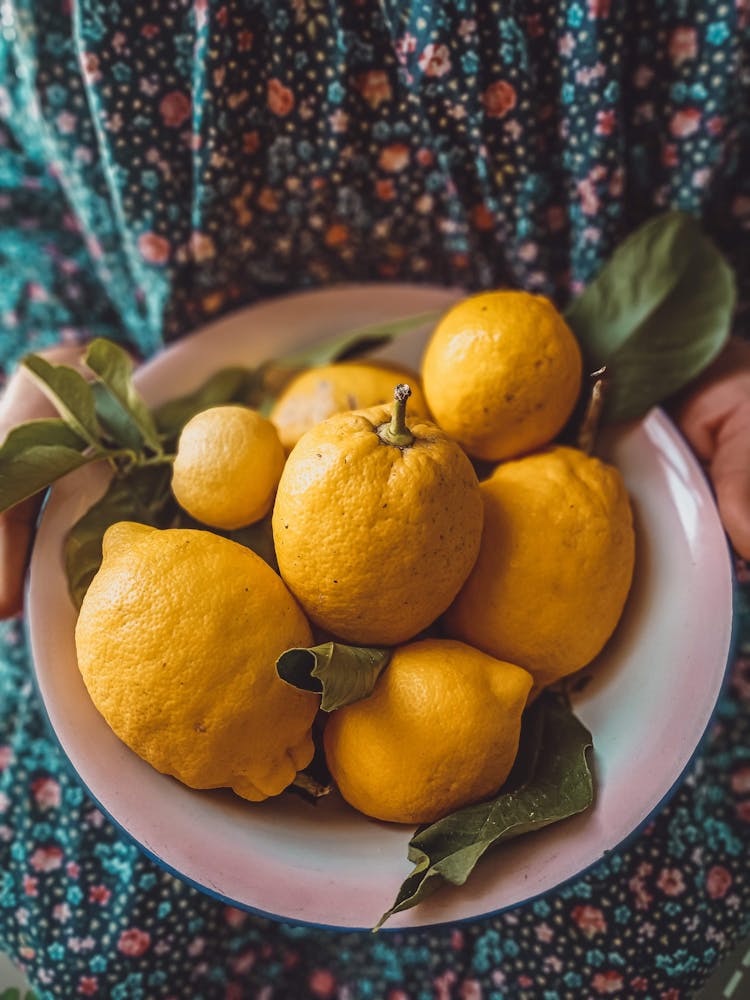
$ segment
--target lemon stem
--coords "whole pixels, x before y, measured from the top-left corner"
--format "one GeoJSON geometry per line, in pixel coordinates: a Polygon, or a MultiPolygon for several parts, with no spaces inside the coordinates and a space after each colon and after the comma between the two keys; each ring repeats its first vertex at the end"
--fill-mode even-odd
{"type": "Polygon", "coordinates": [[[576,444],[578,448],[589,455],[593,453],[602,416],[607,385],[607,370],[605,366],[590,374],[590,388],[586,408],[578,431],[576,444]]]}
{"type": "Polygon", "coordinates": [[[405,419],[406,413],[406,403],[411,394],[411,388],[406,384],[400,384],[395,387],[393,408],[390,422],[378,427],[377,432],[381,440],[385,443],[400,447],[410,447],[414,441],[414,436],[407,427],[405,419]]]}

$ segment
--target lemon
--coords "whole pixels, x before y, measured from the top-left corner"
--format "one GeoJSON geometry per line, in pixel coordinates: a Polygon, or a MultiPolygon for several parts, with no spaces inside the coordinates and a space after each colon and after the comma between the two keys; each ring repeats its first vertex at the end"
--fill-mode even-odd
{"type": "Polygon", "coordinates": [[[534,676],[536,687],[542,687],[585,666],[601,651],[620,619],[631,583],[636,555],[631,506],[622,477],[615,467],[572,447],[553,447],[500,465],[480,487],[485,509],[483,537],[477,563],[444,620],[449,634],[477,646],[493,656],[520,664],[534,676]]]}
{"type": "Polygon", "coordinates": [[[242,527],[261,519],[271,508],[275,492],[285,459],[285,453],[274,425],[255,410],[240,405],[221,405],[201,411],[186,423],[179,438],[173,469],[172,488],[178,503],[195,519],[212,527],[229,530],[242,527]]]}
{"type": "Polygon", "coordinates": [[[118,522],[105,532],[102,564],[84,598],[75,632],[79,669],[92,700],[117,736],[158,771],[172,775],[193,788],[231,787],[242,797],[256,801],[280,793],[313,758],[311,727],[320,699],[286,684],[276,675],[275,660],[285,648],[311,644],[309,624],[277,574],[248,548],[210,532],[186,529],[159,530],[130,522],[118,522]]]}
{"type": "Polygon", "coordinates": [[[520,667],[500,661],[458,641],[429,639],[398,647],[369,697],[331,713],[324,732],[324,748],[328,767],[344,799],[361,812],[378,819],[402,823],[429,823],[459,808],[489,797],[501,787],[512,767],[518,748],[521,718],[532,683],[530,675],[520,667]]]}
{"type": "Polygon", "coordinates": [[[560,431],[571,414],[580,393],[582,362],[577,340],[557,310],[547,298],[522,291],[489,291],[467,298],[451,308],[437,326],[427,346],[422,363],[423,386],[428,405],[437,423],[475,458],[494,461],[531,451],[550,442],[560,431]]]}
{"type": "Polygon", "coordinates": [[[410,409],[413,415],[429,416],[429,411],[416,376],[402,367],[382,362],[368,362],[352,361],[329,364],[306,370],[295,377],[279,396],[270,414],[271,421],[275,424],[284,447],[289,452],[305,431],[335,413],[365,408],[390,402],[395,384],[401,382],[408,383],[412,390],[410,409]]]}
{"type": "Polygon", "coordinates": [[[388,406],[334,415],[305,433],[290,454],[279,484],[272,518],[273,536],[280,573],[312,621],[338,638],[355,643],[391,645],[405,641],[435,620],[451,603],[476,560],[481,535],[482,504],[475,472],[464,451],[434,424],[417,418],[402,422],[408,386],[398,386],[402,394],[393,416],[388,406]]]}

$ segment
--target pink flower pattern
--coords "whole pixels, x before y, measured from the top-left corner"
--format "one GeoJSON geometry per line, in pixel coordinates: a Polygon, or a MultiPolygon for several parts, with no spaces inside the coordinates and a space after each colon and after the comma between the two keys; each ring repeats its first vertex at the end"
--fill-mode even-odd
{"type": "Polygon", "coordinates": [[[47,846],[45,847],[39,847],[31,854],[30,861],[31,866],[35,872],[44,873],[54,871],[62,867],[63,853],[62,849],[56,846],[47,846]]]}
{"type": "Polygon", "coordinates": [[[481,99],[487,116],[491,118],[503,118],[516,106],[517,98],[515,89],[511,83],[505,80],[497,80],[485,89],[481,99]]]}
{"type": "Polygon", "coordinates": [[[150,936],[148,932],[135,928],[131,928],[122,932],[117,943],[117,948],[121,953],[130,957],[140,957],[147,951],[150,945],[150,936]]]}
{"type": "Polygon", "coordinates": [[[174,91],[165,95],[160,102],[159,108],[162,119],[165,125],[171,128],[179,128],[187,121],[191,113],[191,102],[189,97],[185,93],[178,91],[174,91]]]}
{"type": "Polygon", "coordinates": [[[441,77],[447,74],[451,68],[450,53],[447,45],[442,44],[438,45],[432,44],[428,44],[419,56],[418,63],[421,70],[429,77],[441,77]]]}
{"type": "Polygon", "coordinates": [[[49,777],[43,777],[35,780],[31,785],[32,794],[37,805],[43,810],[60,807],[61,802],[61,791],[59,783],[56,779],[49,777]]]}

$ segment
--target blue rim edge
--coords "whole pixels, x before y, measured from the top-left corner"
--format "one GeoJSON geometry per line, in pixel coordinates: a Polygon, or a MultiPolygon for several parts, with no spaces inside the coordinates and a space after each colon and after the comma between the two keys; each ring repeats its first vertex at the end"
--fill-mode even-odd
{"type": "MultiPolygon", "coordinates": [[[[634,829],[613,847],[605,849],[601,856],[582,869],[545,890],[503,907],[466,917],[426,924],[394,927],[382,926],[377,933],[426,932],[433,929],[482,921],[519,908],[540,899],[585,876],[612,854],[628,847],[656,817],[677,791],[703,749],[715,720],[719,703],[728,688],[730,669],[736,656],[739,639],[738,630],[739,586],[737,580],[732,549],[726,542],[730,570],[732,594],[732,605],[730,639],[721,685],[703,733],[693,752],[678,776],[656,805],[634,829]]],[[[64,749],[51,722],[39,686],[34,658],[30,655],[32,679],[48,730],[59,748],[63,762],[69,773],[84,790],[94,804],[116,829],[154,863],[184,884],[227,905],[251,914],[280,923],[342,934],[373,933],[372,928],[331,925],[298,919],[292,919],[257,908],[233,899],[186,876],[143,845],[106,809],[81,778],[64,749]]],[[[28,649],[31,655],[32,645],[28,613],[22,616],[28,649]]],[[[51,490],[47,490],[38,514],[36,526],[41,522],[51,490]]],[[[26,580],[24,607],[28,606],[29,573],[26,580]]],[[[447,884],[436,891],[450,891],[447,884]]],[[[460,886],[453,886],[454,891],[460,891],[460,886]]]]}

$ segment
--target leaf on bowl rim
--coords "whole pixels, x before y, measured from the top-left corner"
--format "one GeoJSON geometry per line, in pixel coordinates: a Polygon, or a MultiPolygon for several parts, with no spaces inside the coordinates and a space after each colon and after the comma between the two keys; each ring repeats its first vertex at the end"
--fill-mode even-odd
{"type": "Polygon", "coordinates": [[[442,309],[415,314],[398,319],[368,325],[324,340],[278,359],[277,363],[283,366],[296,367],[302,369],[351,360],[386,345],[399,337],[436,324],[446,310],[442,309]]]}
{"type": "Polygon", "coordinates": [[[377,931],[391,915],[415,906],[447,882],[458,886],[465,882],[484,853],[501,842],[539,829],[577,814],[590,807],[594,798],[593,778],[586,756],[593,743],[591,734],[574,714],[567,698],[545,691],[524,713],[519,750],[509,778],[497,795],[486,801],[460,809],[433,823],[419,828],[409,843],[408,858],[416,866],[402,885],[392,907],[383,914],[373,929],[377,931]]]}
{"type": "Polygon", "coordinates": [[[636,419],[680,390],[714,360],[728,339],[736,297],[734,276],[726,260],[693,217],[681,211],[667,211],[648,220],[622,241],[594,279],[565,311],[565,317],[579,341],[589,371],[607,366],[609,379],[603,417],[606,422],[636,419]]]}

